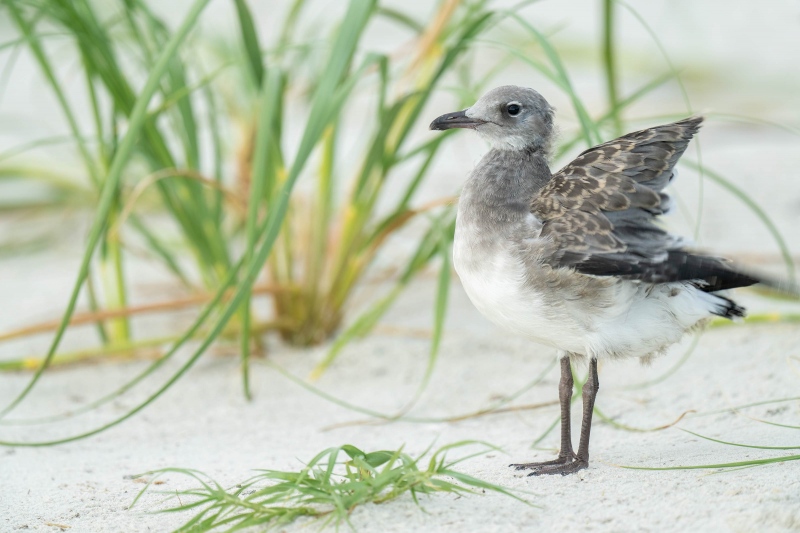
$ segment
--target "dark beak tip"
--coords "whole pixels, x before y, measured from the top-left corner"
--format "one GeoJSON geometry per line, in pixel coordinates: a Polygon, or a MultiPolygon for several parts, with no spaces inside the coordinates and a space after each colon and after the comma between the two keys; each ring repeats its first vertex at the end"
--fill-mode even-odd
{"type": "Polygon", "coordinates": [[[471,119],[466,116],[466,110],[449,113],[437,117],[429,126],[429,130],[442,131],[455,128],[469,128],[477,125],[475,120],[471,119]]]}

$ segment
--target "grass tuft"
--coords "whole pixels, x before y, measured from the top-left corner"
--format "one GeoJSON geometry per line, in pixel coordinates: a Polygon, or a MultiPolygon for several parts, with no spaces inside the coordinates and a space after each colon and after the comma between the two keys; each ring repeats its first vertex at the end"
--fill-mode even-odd
{"type": "Polygon", "coordinates": [[[161,505],[167,505],[154,512],[169,513],[192,511],[196,513],[175,531],[200,532],[219,530],[234,531],[255,526],[271,529],[305,518],[321,521],[320,527],[348,522],[350,513],[359,505],[385,503],[408,494],[421,509],[420,496],[443,492],[457,495],[478,494],[489,491],[508,496],[528,505],[532,505],[508,489],[453,470],[455,465],[470,458],[499,449],[487,443],[478,441],[461,441],[441,447],[430,454],[430,449],[414,458],[402,450],[365,452],[351,444],[330,448],[319,453],[298,471],[260,470],[258,474],[228,489],[197,470],[168,468],[148,472],[136,477],[148,478],[147,484],[136,497],[131,507],[135,506],[145,493],[152,492],[166,496],[161,505]],[[171,473],[181,474],[197,481],[198,487],[180,491],[159,491],[151,489],[162,476],[171,473]],[[447,459],[448,452],[478,446],[478,450],[454,460],[447,459]]]}

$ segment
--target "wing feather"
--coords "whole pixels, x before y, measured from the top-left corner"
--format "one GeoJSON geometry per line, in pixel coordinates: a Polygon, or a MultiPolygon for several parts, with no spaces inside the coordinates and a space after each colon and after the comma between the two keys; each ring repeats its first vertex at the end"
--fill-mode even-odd
{"type": "Polygon", "coordinates": [[[631,133],[587,150],[553,176],[550,182],[531,200],[531,212],[543,223],[541,236],[550,240],[555,248],[549,263],[555,267],[570,267],[587,274],[598,275],[613,275],[657,283],[680,280],[697,280],[705,290],[717,290],[754,283],[754,279],[734,272],[720,259],[692,254],[681,249],[680,240],[654,224],[655,218],[669,209],[669,197],[661,191],[674,177],[676,163],[701,125],[702,117],[693,117],[684,120],[631,133]]]}

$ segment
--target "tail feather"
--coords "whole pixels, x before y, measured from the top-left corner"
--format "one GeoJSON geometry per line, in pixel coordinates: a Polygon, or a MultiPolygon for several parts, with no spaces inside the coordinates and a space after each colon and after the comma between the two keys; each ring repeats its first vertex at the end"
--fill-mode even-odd
{"type": "Polygon", "coordinates": [[[718,316],[729,319],[740,318],[744,318],[746,315],[746,309],[727,297],[722,296],[718,294],[713,294],[719,301],[712,311],[712,313],[718,316]]]}

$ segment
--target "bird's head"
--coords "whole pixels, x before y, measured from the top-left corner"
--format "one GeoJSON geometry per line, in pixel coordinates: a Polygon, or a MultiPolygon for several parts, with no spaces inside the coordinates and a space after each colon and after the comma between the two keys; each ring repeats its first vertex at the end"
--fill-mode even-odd
{"type": "Polygon", "coordinates": [[[553,135],[553,108],[536,90],[517,86],[501,86],[490,91],[484,95],[472,106],[466,110],[445,114],[435,119],[430,125],[430,130],[445,130],[455,128],[472,128],[488,141],[493,148],[509,150],[520,150],[532,148],[548,152],[553,135]]]}

